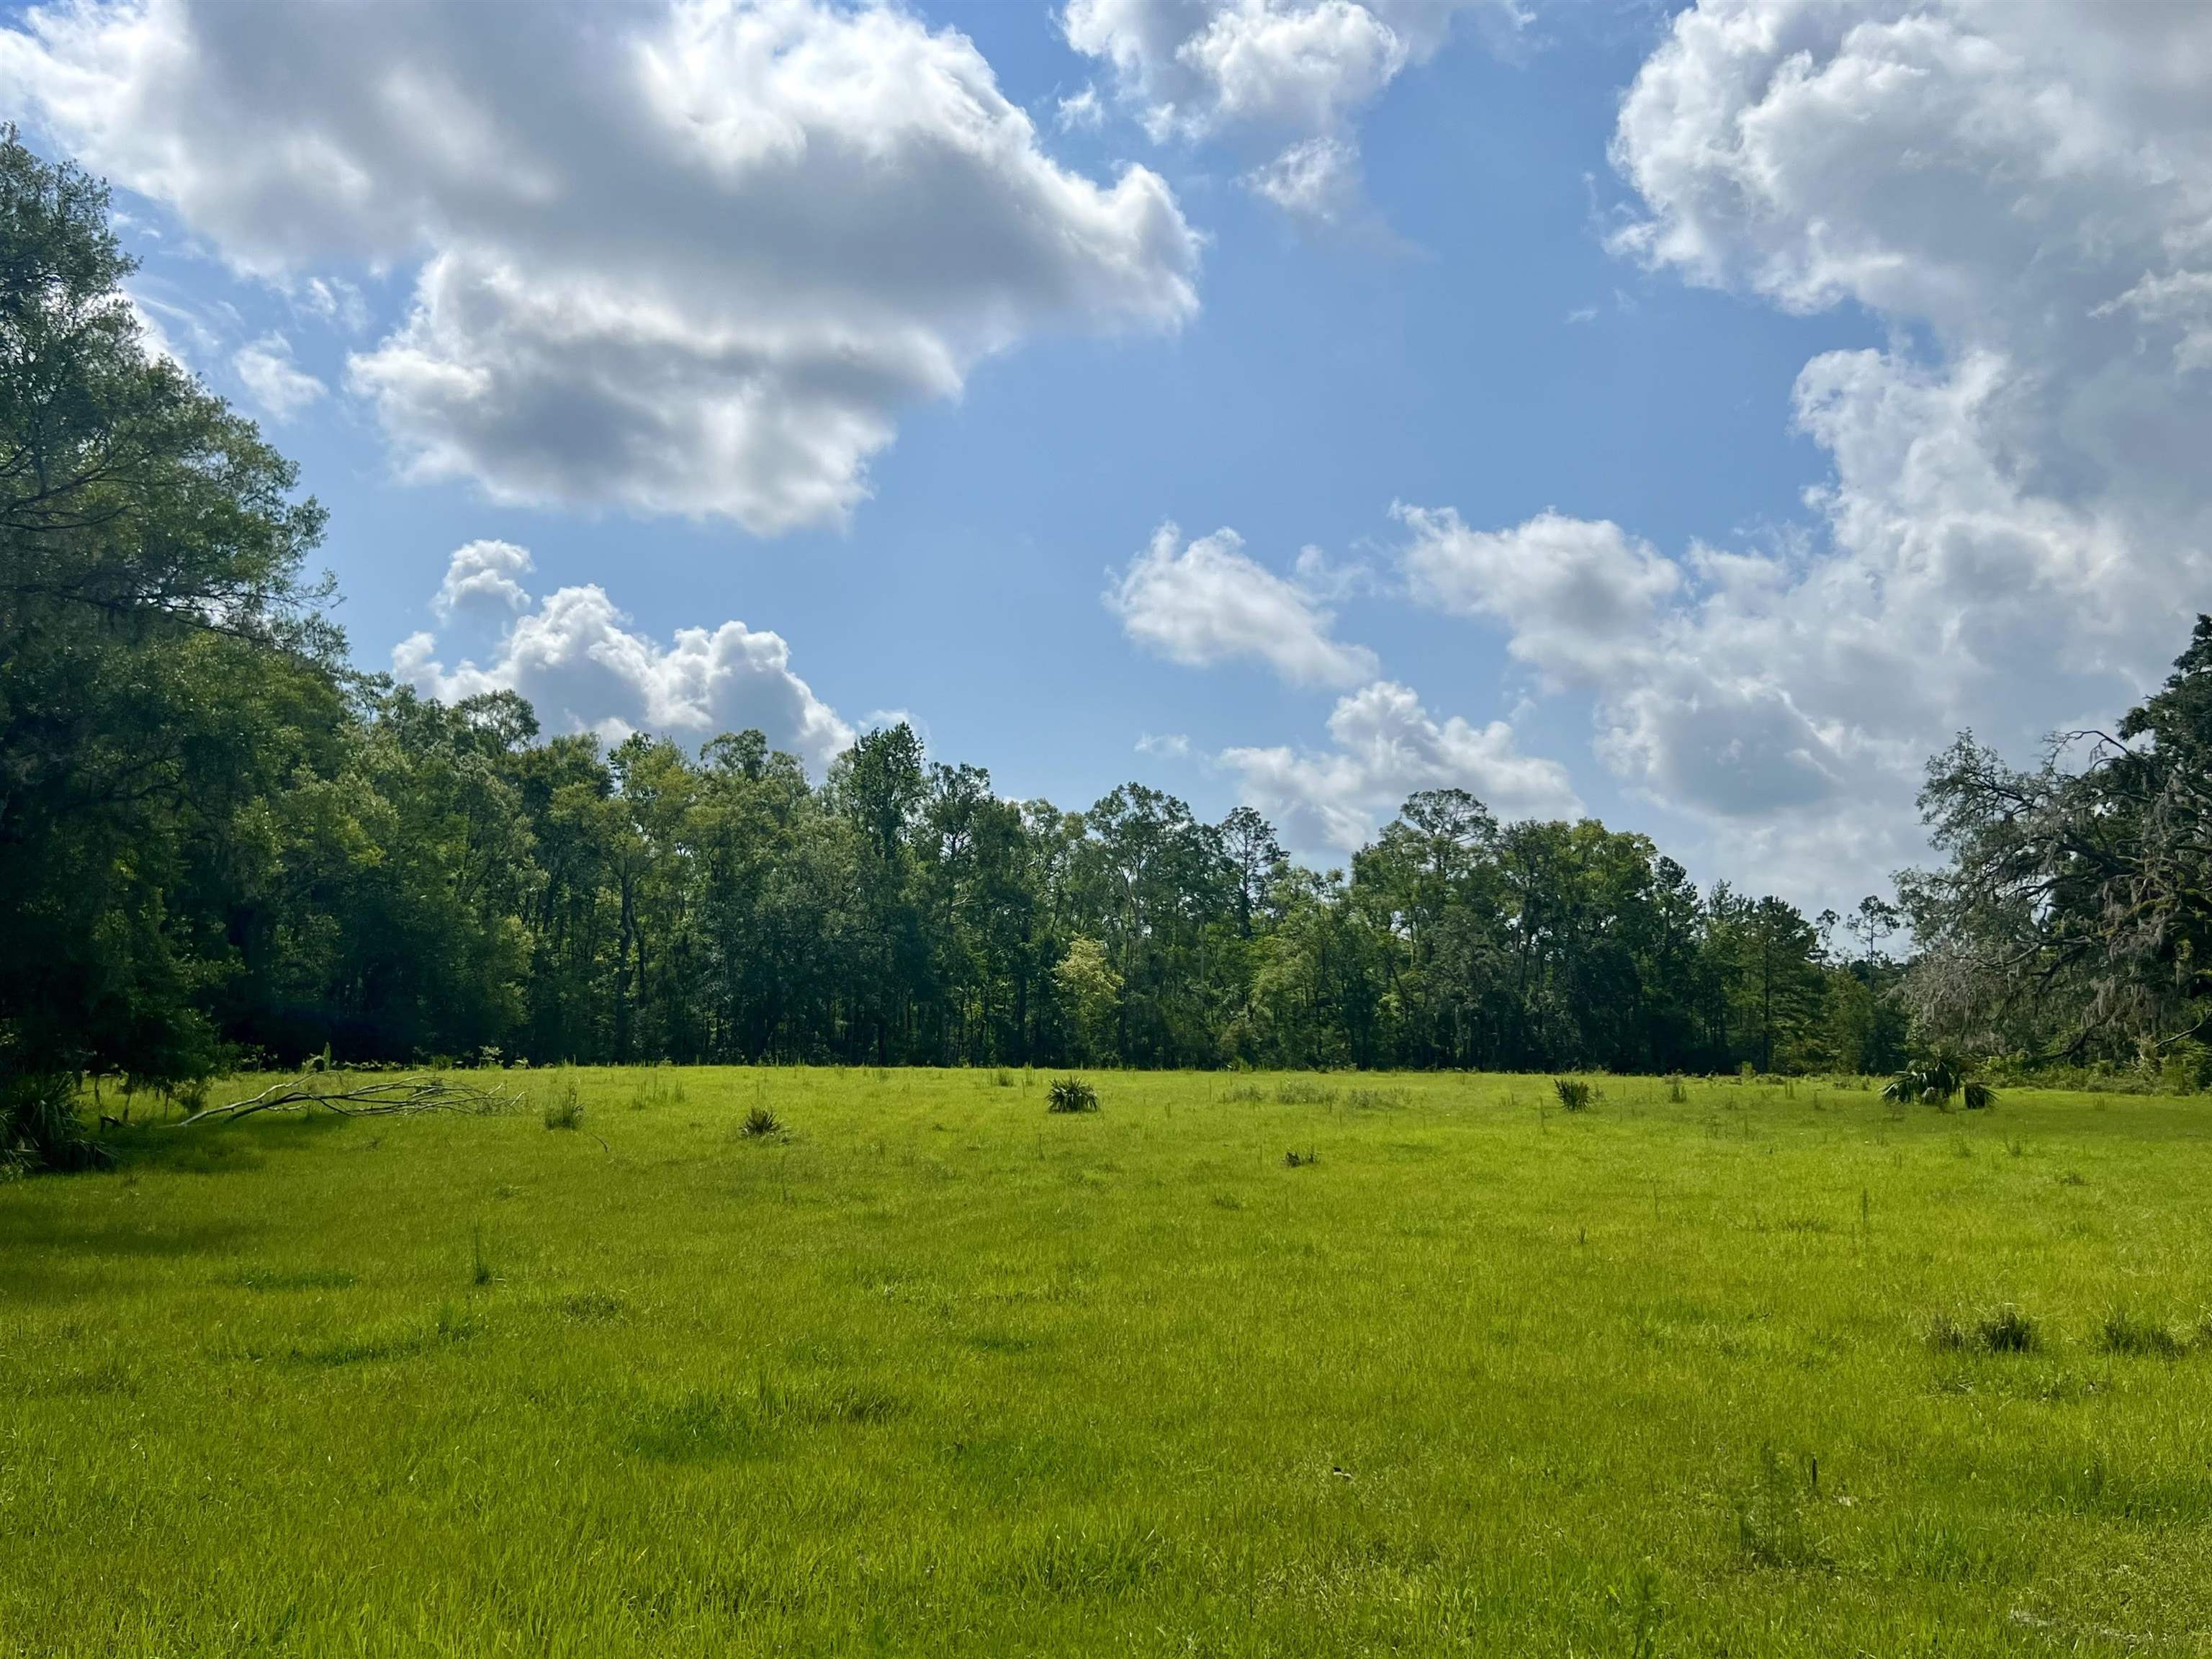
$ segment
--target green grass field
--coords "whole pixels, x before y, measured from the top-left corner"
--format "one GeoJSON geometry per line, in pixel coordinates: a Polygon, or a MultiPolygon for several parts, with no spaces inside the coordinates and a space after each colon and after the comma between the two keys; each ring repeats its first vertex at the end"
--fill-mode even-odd
{"type": "Polygon", "coordinates": [[[137,1133],[117,1171],[0,1186],[0,1654],[2079,1654],[2212,1651],[2212,1102],[2008,1092],[1990,1114],[1899,1113],[1863,1087],[1740,1085],[1604,1079],[1592,1110],[1563,1115],[1542,1079],[1100,1074],[1097,1115],[1048,1115],[1042,1075],[807,1069],[580,1072],[581,1128],[544,1127],[560,1073],[514,1073],[539,1099],[527,1115],[340,1121],[325,1116],[137,1133]],[[757,1105],[788,1133],[738,1134],[757,1105]]]}

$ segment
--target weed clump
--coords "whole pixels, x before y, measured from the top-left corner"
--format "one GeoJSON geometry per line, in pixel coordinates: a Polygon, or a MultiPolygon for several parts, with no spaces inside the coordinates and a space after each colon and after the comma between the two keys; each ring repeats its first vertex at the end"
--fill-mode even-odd
{"type": "Polygon", "coordinates": [[[548,1130],[580,1130],[585,1115],[575,1082],[572,1079],[566,1080],[544,1110],[544,1124],[548,1130]]]}
{"type": "Polygon", "coordinates": [[[1351,1091],[1346,1097],[1348,1104],[1355,1109],[1393,1109],[1405,1106],[1410,1097],[1403,1089],[1358,1089],[1351,1091]]]}
{"type": "Polygon", "coordinates": [[[1688,1098],[1685,1080],[1680,1073],[1669,1075],[1667,1079],[1668,1103],[1676,1104],[1686,1103],[1688,1098]]]}
{"type": "Polygon", "coordinates": [[[787,1133],[787,1127],[773,1110],[763,1104],[756,1104],[749,1109],[738,1126],[738,1133],[740,1138],[757,1140],[781,1138],[787,1133]]]}
{"type": "Polygon", "coordinates": [[[1292,1169],[1312,1167],[1319,1163],[1317,1152],[1310,1150],[1303,1153],[1294,1151],[1286,1152],[1285,1158],[1285,1167],[1292,1169]]]}
{"type": "Polygon", "coordinates": [[[1279,1085],[1275,1092],[1275,1099],[1278,1103],[1297,1105],[1333,1105],[1337,1098],[1337,1091],[1314,1082],[1301,1079],[1285,1082],[1279,1085]]]}
{"type": "Polygon", "coordinates": [[[626,1306],[618,1297],[605,1292],[583,1291],[570,1294],[562,1298],[558,1305],[562,1315],[572,1321],[586,1324],[613,1323],[623,1320],[626,1306]]]}
{"type": "Polygon", "coordinates": [[[681,1077],[671,1076],[665,1080],[661,1068],[657,1066],[647,1070],[645,1075],[634,1087],[629,1104],[631,1110],[642,1110],[667,1104],[683,1104],[686,1099],[686,1092],[681,1077]]]}
{"type": "Polygon", "coordinates": [[[1937,1314],[1929,1322],[1927,1334],[1928,1346],[1936,1352],[1976,1352],[1990,1354],[2026,1354],[2039,1351],[2042,1345],[2041,1335],[2031,1315],[2008,1303],[1964,1322],[1948,1314],[1937,1314]]]}
{"type": "Polygon", "coordinates": [[[992,1079],[994,1086],[1003,1088],[1015,1087],[1017,1079],[1012,1071],[1005,1067],[1000,1067],[995,1070],[992,1079]]]}
{"type": "Polygon", "coordinates": [[[2098,1346],[2106,1352],[2115,1355],[2150,1356],[2170,1359],[2179,1357],[2185,1344],[2166,1325],[2140,1317],[2129,1310],[2116,1308],[2106,1313],[2099,1331],[2098,1346]]]}
{"type": "Polygon", "coordinates": [[[1588,1109],[1593,1099],[1592,1085],[1586,1080],[1572,1079],[1554,1079],[1553,1087],[1562,1109],[1570,1112],[1577,1112],[1588,1109]]]}
{"type": "Polygon", "coordinates": [[[1256,1085],[1242,1085],[1225,1090],[1221,1097],[1224,1102],[1237,1103],[1256,1103],[1266,1100],[1265,1092],[1256,1085]]]}
{"type": "Polygon", "coordinates": [[[1055,1114],[1071,1114],[1097,1112],[1099,1109],[1099,1102],[1095,1087],[1085,1079],[1073,1077],[1054,1079],[1049,1085],[1048,1093],[1048,1111],[1055,1114]]]}
{"type": "Polygon", "coordinates": [[[2039,1335],[2031,1317],[2017,1308],[2008,1304],[1984,1316],[1977,1325],[1976,1334],[1984,1350],[1995,1353],[2030,1353],[2039,1346],[2039,1335]]]}

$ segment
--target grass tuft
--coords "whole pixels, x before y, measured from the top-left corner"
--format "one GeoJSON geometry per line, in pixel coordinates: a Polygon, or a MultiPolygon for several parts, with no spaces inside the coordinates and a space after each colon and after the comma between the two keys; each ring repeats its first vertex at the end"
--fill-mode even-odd
{"type": "Polygon", "coordinates": [[[544,1108],[544,1126],[550,1130],[575,1131],[581,1128],[585,1115],[577,1083],[571,1078],[564,1080],[544,1108]]]}
{"type": "Polygon", "coordinates": [[[1397,1109],[1404,1108],[1411,1098],[1404,1089],[1361,1089],[1351,1090],[1346,1097],[1346,1103],[1354,1109],[1397,1109]]]}
{"type": "Polygon", "coordinates": [[[2039,1352],[2042,1338],[2033,1318],[2016,1306],[2008,1303],[1964,1321],[1948,1313],[1937,1313],[1927,1322],[1926,1340],[1929,1349],[1939,1353],[2025,1354],[2039,1352]]]}
{"type": "Polygon", "coordinates": [[[2123,1307],[2115,1307],[2106,1312],[2100,1326],[2097,1346],[2106,1353],[2121,1356],[2144,1356],[2171,1359],[2179,1357],[2186,1346],[2180,1338],[2165,1324],[2146,1319],[2123,1307]]]}

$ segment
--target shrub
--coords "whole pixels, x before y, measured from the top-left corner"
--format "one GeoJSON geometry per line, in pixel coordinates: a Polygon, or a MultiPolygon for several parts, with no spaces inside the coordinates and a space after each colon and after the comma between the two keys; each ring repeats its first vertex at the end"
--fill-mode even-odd
{"type": "Polygon", "coordinates": [[[74,1080],[61,1075],[17,1076],[0,1083],[0,1179],[42,1170],[72,1171],[105,1166],[112,1160],[109,1151],[87,1133],[77,1110],[74,1080]]]}
{"type": "Polygon", "coordinates": [[[1285,1163],[1286,1167],[1293,1169],[1315,1166],[1319,1162],[1317,1152],[1310,1150],[1304,1153],[1293,1150],[1285,1153],[1285,1163]]]}
{"type": "Polygon", "coordinates": [[[1685,1080],[1681,1074],[1669,1074],[1667,1079],[1668,1090],[1668,1099],[1670,1103],[1686,1103],[1688,1098],[1685,1080]]]}
{"type": "Polygon", "coordinates": [[[1592,1085],[1586,1080],[1572,1079],[1554,1079],[1553,1086],[1562,1109],[1570,1112],[1577,1112],[1587,1109],[1592,1101],[1592,1085]]]}
{"type": "Polygon", "coordinates": [[[758,1139],[779,1137],[786,1133],[786,1127],[772,1110],[763,1104],[757,1104],[750,1108],[738,1127],[738,1134],[744,1139],[758,1139]]]}
{"type": "Polygon", "coordinates": [[[1984,1081],[1966,1079],[1960,1062],[1942,1058],[1923,1061],[1896,1075],[1882,1090],[1882,1099],[1899,1107],[1923,1101],[1947,1111],[1953,1098],[1960,1098],[1967,1110],[1984,1110],[1995,1105],[1996,1091],[1984,1081]]]}
{"type": "Polygon", "coordinates": [[[1256,1103],[1266,1099],[1265,1092],[1255,1085],[1243,1085],[1228,1089],[1220,1097],[1226,1103],[1256,1103]]]}
{"type": "Polygon", "coordinates": [[[1066,1114],[1097,1112],[1100,1108],[1096,1089],[1086,1080],[1073,1077],[1054,1079],[1048,1086],[1048,1110],[1052,1113],[1066,1114]]]}
{"type": "Polygon", "coordinates": [[[995,1069],[993,1079],[994,1086],[1004,1088],[1011,1088],[1015,1086],[1017,1079],[1012,1071],[1004,1067],[995,1069]]]}
{"type": "Polygon", "coordinates": [[[1337,1098],[1337,1091],[1315,1082],[1300,1079],[1285,1082],[1278,1086],[1274,1096],[1278,1103],[1298,1105],[1333,1105],[1337,1098]]]}

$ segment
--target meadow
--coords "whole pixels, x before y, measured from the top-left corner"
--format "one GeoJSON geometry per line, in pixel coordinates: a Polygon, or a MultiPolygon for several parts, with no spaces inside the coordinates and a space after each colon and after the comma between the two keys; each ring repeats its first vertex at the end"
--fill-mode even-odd
{"type": "Polygon", "coordinates": [[[0,1185],[0,1652],[13,1656],[961,1654],[1299,1655],[2081,1654],[2212,1651],[2212,1103],[2010,1091],[1987,1113],[1893,1108],[1865,1085],[1599,1079],[1588,1110],[1564,1113],[1545,1078],[1093,1073],[1100,1111],[1048,1114],[1046,1075],[1019,1072],[660,1068],[507,1073],[532,1103],[509,1115],[133,1127],[115,1170],[0,1185]]]}

